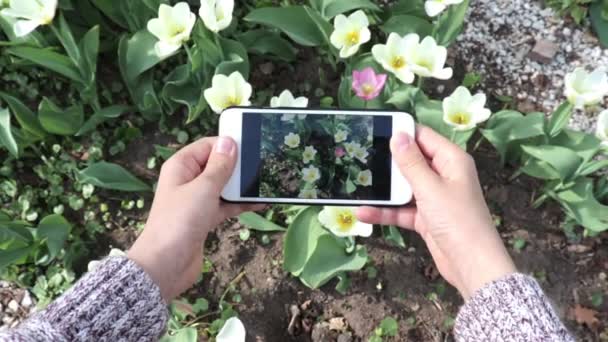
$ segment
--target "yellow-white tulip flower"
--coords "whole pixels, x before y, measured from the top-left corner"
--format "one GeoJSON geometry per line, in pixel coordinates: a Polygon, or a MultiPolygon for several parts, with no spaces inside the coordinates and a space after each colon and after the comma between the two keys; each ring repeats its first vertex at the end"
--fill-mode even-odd
{"type": "Polygon", "coordinates": [[[309,100],[305,97],[301,97],[295,98],[293,94],[289,90],[285,90],[278,96],[272,97],[269,105],[273,108],[285,107],[286,108],[292,107],[295,108],[307,108],[309,100]]]}
{"type": "Polygon", "coordinates": [[[373,225],[363,223],[357,220],[354,207],[332,207],[326,206],[318,215],[319,222],[336,236],[341,237],[360,236],[367,237],[371,236],[373,229],[373,225]]]}
{"type": "Polygon", "coordinates": [[[433,37],[429,36],[425,37],[419,44],[419,37],[415,33],[412,39],[413,42],[411,48],[407,50],[406,55],[409,66],[413,73],[421,77],[431,77],[443,80],[446,80],[451,78],[453,74],[452,68],[443,68],[447,59],[447,48],[438,45],[433,37]]]}
{"type": "Polygon", "coordinates": [[[596,134],[598,138],[602,140],[602,144],[606,146],[608,146],[608,110],[604,110],[599,114],[596,130],[596,134]]]}
{"type": "Polygon", "coordinates": [[[291,148],[295,148],[299,147],[301,140],[299,134],[291,133],[290,133],[284,137],[284,144],[291,148]]]}
{"type": "Polygon", "coordinates": [[[246,331],[244,326],[242,322],[236,317],[232,317],[226,321],[224,325],[218,334],[215,340],[217,342],[245,342],[246,338],[246,331]]]}
{"type": "MultiPolygon", "coordinates": [[[[108,256],[112,257],[117,256],[126,256],[126,252],[123,251],[119,249],[113,248],[109,252],[108,256]]],[[[94,270],[101,264],[101,260],[94,260],[89,262],[87,266],[87,270],[90,272],[94,270]]]]}
{"type": "Polygon", "coordinates": [[[486,95],[481,93],[473,96],[466,87],[460,86],[455,90],[453,94],[443,100],[443,119],[445,123],[451,126],[456,130],[461,131],[472,129],[478,124],[485,121],[490,117],[491,113],[489,109],[485,108],[486,100],[486,95]]]}
{"type": "Polygon", "coordinates": [[[600,103],[608,92],[608,77],[604,68],[597,68],[592,73],[588,73],[584,68],[580,67],[575,69],[572,73],[567,74],[565,78],[565,94],[569,102],[577,108],[582,108],[600,103]]]}
{"type": "Polygon", "coordinates": [[[345,143],[344,146],[347,153],[350,157],[353,157],[354,153],[361,148],[361,145],[359,143],[353,142],[348,142],[350,143],[345,143]]]}
{"type": "Polygon", "coordinates": [[[299,198],[306,199],[316,199],[318,198],[317,189],[303,189],[305,190],[301,190],[300,194],[298,196],[299,198]]]}
{"type": "Polygon", "coordinates": [[[339,130],[334,134],[334,138],[336,143],[340,143],[346,141],[348,137],[348,132],[343,130],[339,130]]]}
{"type": "Polygon", "coordinates": [[[309,166],[309,167],[303,169],[302,172],[302,179],[307,183],[313,183],[320,179],[321,175],[319,169],[313,166],[309,166]]]}
{"type": "Polygon", "coordinates": [[[234,0],[201,0],[201,6],[199,11],[199,15],[208,29],[213,32],[218,32],[230,26],[232,21],[234,6],[234,0]]]}
{"type": "Polygon", "coordinates": [[[407,84],[411,84],[416,77],[409,66],[408,53],[411,49],[417,47],[419,39],[418,34],[409,34],[403,37],[396,33],[390,33],[386,45],[378,44],[372,48],[372,53],[376,61],[382,65],[384,69],[394,74],[398,79],[407,84]]]}
{"type": "Polygon", "coordinates": [[[356,147],[353,153],[353,157],[357,159],[362,163],[367,163],[367,158],[369,155],[369,153],[366,148],[362,147],[358,147],[357,149],[356,147]]]}
{"type": "Polygon", "coordinates": [[[58,2],[57,0],[10,0],[8,3],[8,7],[2,10],[0,14],[12,19],[13,31],[17,37],[23,37],[34,31],[39,26],[49,25],[53,20],[56,13],[58,2]]]}
{"type": "Polygon", "coordinates": [[[204,97],[211,108],[215,113],[219,114],[225,109],[234,106],[248,106],[251,104],[250,99],[253,91],[251,86],[237,70],[229,76],[221,75],[215,75],[212,80],[212,87],[204,91],[204,97]]]}
{"type": "Polygon", "coordinates": [[[447,9],[448,6],[462,3],[464,1],[462,0],[427,0],[425,3],[425,10],[428,16],[430,17],[434,17],[438,15],[442,12],[447,9]]]}
{"type": "Polygon", "coordinates": [[[358,185],[365,186],[371,186],[372,184],[372,174],[371,170],[363,170],[365,171],[360,171],[357,177],[356,182],[358,185]]]}
{"type": "Polygon", "coordinates": [[[330,40],[333,46],[340,50],[340,58],[347,58],[355,54],[359,49],[361,45],[367,43],[371,38],[371,33],[369,29],[369,21],[366,15],[362,10],[359,10],[347,17],[341,14],[337,16],[334,21],[334,30],[331,35],[330,40]]]}
{"type": "Polygon", "coordinates": [[[304,151],[303,154],[303,161],[306,165],[307,164],[314,160],[315,157],[317,153],[317,150],[312,146],[307,146],[304,151]]]}
{"type": "Polygon", "coordinates": [[[190,39],[191,32],[196,21],[196,16],[190,10],[188,3],[184,2],[180,2],[172,7],[162,3],[159,8],[158,17],[150,20],[147,25],[147,30],[159,40],[155,45],[155,52],[161,58],[165,58],[173,54],[180,49],[183,44],[190,39]]]}

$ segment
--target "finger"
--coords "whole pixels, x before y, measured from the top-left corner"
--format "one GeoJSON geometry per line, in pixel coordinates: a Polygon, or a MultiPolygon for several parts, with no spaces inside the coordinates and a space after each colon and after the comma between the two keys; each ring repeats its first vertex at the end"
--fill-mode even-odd
{"type": "Polygon", "coordinates": [[[206,187],[212,193],[217,193],[219,198],[220,193],[232,175],[236,163],[237,153],[237,145],[231,138],[225,137],[219,137],[215,142],[204,170],[196,181],[204,184],[200,185],[206,187]]]}
{"type": "Polygon", "coordinates": [[[357,218],[361,221],[367,223],[385,225],[395,225],[400,227],[414,230],[415,224],[415,220],[417,212],[416,208],[409,207],[401,208],[386,208],[364,207],[359,207],[356,212],[357,218]]]}
{"type": "Polygon", "coordinates": [[[430,192],[435,192],[438,188],[440,182],[440,178],[430,167],[425,157],[420,150],[415,140],[406,133],[401,132],[396,134],[391,140],[391,149],[393,157],[401,172],[410,184],[413,190],[415,197],[419,199],[425,197],[424,194],[430,192]]]}
{"type": "Polygon", "coordinates": [[[193,180],[202,172],[211,152],[214,143],[216,139],[214,136],[213,138],[204,138],[188,145],[177,152],[163,164],[159,181],[159,186],[168,185],[176,186],[185,184],[193,180]]]}
{"type": "Polygon", "coordinates": [[[443,136],[432,129],[418,124],[416,140],[420,149],[428,160],[430,160],[433,168],[442,178],[451,178],[460,173],[464,168],[461,166],[465,165],[470,157],[464,150],[443,136]]]}

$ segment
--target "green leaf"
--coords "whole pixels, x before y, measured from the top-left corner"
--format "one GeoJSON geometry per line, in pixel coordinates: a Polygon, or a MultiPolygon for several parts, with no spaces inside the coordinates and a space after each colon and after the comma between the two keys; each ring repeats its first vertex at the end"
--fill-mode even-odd
{"type": "Polygon", "coordinates": [[[390,98],[386,102],[386,103],[394,105],[397,109],[410,112],[414,109],[415,100],[420,90],[420,89],[416,87],[411,85],[403,84],[398,87],[392,94],[390,98]]]}
{"type": "Polygon", "coordinates": [[[457,5],[452,5],[442,14],[440,16],[435,27],[434,34],[433,34],[438,45],[447,46],[451,45],[456,39],[463,29],[465,16],[468,9],[470,0],[464,0],[463,2],[457,5]]]}
{"type": "Polygon", "coordinates": [[[315,249],[310,257],[307,261],[299,277],[302,282],[309,287],[315,289],[323,285],[342,272],[359,270],[363,268],[367,262],[368,258],[367,252],[364,246],[357,246],[352,254],[347,254],[344,250],[344,244],[339,242],[333,235],[326,233],[319,237],[315,249]]]}
{"type": "Polygon", "coordinates": [[[249,13],[243,20],[269,26],[279,29],[286,34],[297,43],[301,45],[314,47],[325,44],[327,40],[325,31],[317,25],[316,18],[311,17],[311,12],[307,11],[307,8],[302,6],[290,6],[286,7],[268,7],[256,9],[249,13]]]}
{"type": "Polygon", "coordinates": [[[381,10],[377,5],[372,2],[368,0],[324,0],[324,7],[321,13],[324,17],[330,19],[340,14],[353,11],[359,9],[364,9],[377,12],[381,10]]]}
{"type": "Polygon", "coordinates": [[[405,241],[400,231],[400,229],[395,226],[384,226],[382,230],[383,230],[384,239],[388,241],[392,244],[399,247],[404,248],[406,247],[405,241]]]}
{"type": "Polygon", "coordinates": [[[589,10],[591,25],[594,30],[598,36],[602,46],[605,48],[608,48],[608,19],[601,15],[604,11],[602,1],[595,1],[590,5],[589,10]]]}
{"type": "Polygon", "coordinates": [[[432,35],[433,27],[432,23],[427,20],[426,19],[411,15],[397,15],[390,18],[381,28],[387,35],[391,33],[397,33],[402,36],[411,33],[416,33],[423,38],[432,35]]]}
{"type": "Polygon", "coordinates": [[[165,160],[167,160],[173,156],[177,151],[175,148],[167,147],[158,145],[154,145],[156,155],[159,156],[165,160]]]}
{"type": "Polygon", "coordinates": [[[238,217],[241,224],[253,230],[269,232],[278,231],[286,231],[287,229],[274,223],[270,221],[258,214],[251,212],[247,212],[242,214],[238,217]]]}
{"type": "Polygon", "coordinates": [[[30,110],[26,105],[16,98],[0,91],[0,97],[7,103],[11,110],[13,114],[21,126],[21,128],[29,133],[39,139],[44,138],[47,134],[44,129],[41,125],[35,113],[30,110]]]}
{"type": "Polygon", "coordinates": [[[557,193],[556,198],[568,214],[575,219],[577,223],[593,232],[600,232],[608,230],[608,207],[598,202],[594,196],[593,185],[593,180],[586,178],[581,178],[576,181],[575,185],[568,189],[557,193]]]}
{"type": "Polygon", "coordinates": [[[382,336],[390,336],[392,337],[397,336],[398,330],[399,329],[397,321],[394,318],[390,317],[385,317],[381,322],[379,326],[380,329],[382,329],[382,336]]]}
{"type": "Polygon", "coordinates": [[[569,149],[558,146],[546,145],[535,146],[523,145],[522,148],[524,152],[530,156],[548,164],[552,167],[563,182],[570,180],[582,163],[582,158],[573,151],[569,149]]]}
{"type": "Polygon", "coordinates": [[[198,342],[198,333],[196,328],[188,327],[179,329],[174,335],[166,335],[161,338],[159,342],[198,342]]]}
{"type": "Polygon", "coordinates": [[[250,30],[238,36],[238,40],[246,47],[249,52],[261,55],[274,55],[288,62],[295,61],[297,49],[288,41],[282,38],[278,33],[270,31],[266,29],[259,29],[255,30],[250,30]]]}
{"type": "Polygon", "coordinates": [[[8,53],[29,61],[60,74],[67,78],[80,83],[84,83],[77,68],[69,58],[61,54],[56,53],[49,50],[38,48],[23,46],[19,46],[13,47],[4,50],[8,53]]]}
{"type": "Polygon", "coordinates": [[[81,72],[84,78],[93,82],[96,78],[97,62],[99,52],[100,34],[100,30],[98,25],[92,28],[85,34],[80,43],[80,48],[82,52],[83,58],[80,65],[81,72]]]}
{"type": "Polygon", "coordinates": [[[567,101],[559,106],[557,110],[552,114],[550,119],[547,125],[547,133],[550,137],[554,137],[561,133],[564,128],[568,123],[575,107],[567,101]]]}
{"type": "Polygon", "coordinates": [[[4,146],[15,158],[19,158],[19,149],[17,143],[14,138],[12,133],[12,129],[9,110],[7,109],[0,109],[0,145],[4,146]]]}
{"type": "Polygon", "coordinates": [[[27,247],[5,250],[0,250],[0,270],[1,270],[8,266],[12,264],[17,264],[23,262],[34,248],[33,246],[27,246],[27,247]]]}
{"type": "Polygon", "coordinates": [[[229,75],[236,71],[240,72],[246,80],[248,79],[250,70],[249,59],[246,48],[240,42],[224,38],[220,38],[220,42],[225,58],[225,60],[216,67],[215,74],[220,74],[229,75]]]}
{"type": "Polygon", "coordinates": [[[64,110],[55,105],[49,98],[43,98],[39,106],[39,120],[43,128],[48,132],[53,134],[69,136],[69,135],[73,135],[78,132],[84,121],[84,115],[82,106],[73,106],[64,110]]]}
{"type": "Polygon", "coordinates": [[[321,208],[317,207],[309,207],[298,214],[290,225],[285,236],[284,249],[284,267],[286,271],[291,272],[294,276],[299,276],[303,270],[308,260],[311,256],[315,249],[320,236],[330,234],[323,229],[317,218],[321,208]]]}
{"type": "Polygon", "coordinates": [[[608,168],[608,159],[604,159],[606,160],[601,160],[593,161],[585,165],[581,170],[580,175],[583,176],[588,176],[593,174],[603,169],[608,168]]]}
{"type": "Polygon", "coordinates": [[[116,105],[104,108],[96,112],[81,126],[79,130],[76,134],[76,136],[81,136],[95,129],[98,125],[111,119],[114,119],[119,117],[130,109],[130,107],[122,105],[116,105]]]}
{"type": "MultiPolygon", "coordinates": [[[[198,82],[198,77],[192,74],[190,64],[185,64],[175,68],[165,79],[165,85],[162,90],[161,95],[167,104],[171,106],[172,111],[175,111],[177,105],[185,105],[188,110],[187,124],[197,119],[207,106],[203,93],[204,86],[198,82]]],[[[199,77],[205,77],[201,75],[199,77]]]]}
{"type": "Polygon", "coordinates": [[[0,250],[5,249],[13,249],[25,247],[29,245],[33,240],[33,236],[25,226],[11,222],[4,223],[0,221],[0,250]]]}
{"type": "Polygon", "coordinates": [[[125,47],[124,56],[120,56],[119,60],[119,64],[121,71],[127,82],[133,82],[136,78],[162,61],[162,60],[156,53],[154,47],[158,39],[146,29],[137,32],[130,38],[123,38],[126,44],[125,47]]]}
{"type": "Polygon", "coordinates": [[[399,0],[390,8],[390,12],[394,15],[412,15],[421,18],[428,18],[424,6],[425,0],[399,0]]]}
{"type": "Polygon", "coordinates": [[[151,190],[150,186],[143,182],[119,165],[105,162],[99,162],[90,165],[79,173],[79,180],[84,183],[88,183],[96,186],[102,188],[123,191],[137,192],[140,191],[149,191],[151,190]]]}
{"type": "Polygon", "coordinates": [[[349,276],[345,272],[337,275],[339,281],[335,288],[337,292],[338,292],[343,295],[346,295],[347,292],[350,287],[351,283],[351,280],[349,276]]]}
{"type": "Polygon", "coordinates": [[[59,253],[63,247],[68,237],[72,227],[68,221],[62,215],[50,215],[41,220],[36,231],[37,233],[37,238],[46,240],[47,245],[51,259],[55,258],[59,253]]]}
{"type": "Polygon", "coordinates": [[[75,40],[71,30],[62,13],[60,13],[58,17],[59,27],[58,31],[52,26],[56,33],[56,35],[62,45],[75,66],[82,66],[82,61],[81,52],[75,40]]]}

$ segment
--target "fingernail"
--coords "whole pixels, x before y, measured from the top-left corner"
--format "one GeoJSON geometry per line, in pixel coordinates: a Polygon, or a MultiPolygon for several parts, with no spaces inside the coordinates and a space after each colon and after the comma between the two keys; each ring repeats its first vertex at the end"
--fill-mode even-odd
{"type": "Polygon", "coordinates": [[[399,132],[395,137],[394,143],[397,150],[404,150],[408,148],[411,143],[411,139],[409,135],[407,133],[399,132]]]}
{"type": "Polygon", "coordinates": [[[231,154],[233,149],[234,149],[234,142],[229,138],[223,137],[219,137],[215,145],[215,152],[219,153],[220,154],[230,155],[231,154]]]}

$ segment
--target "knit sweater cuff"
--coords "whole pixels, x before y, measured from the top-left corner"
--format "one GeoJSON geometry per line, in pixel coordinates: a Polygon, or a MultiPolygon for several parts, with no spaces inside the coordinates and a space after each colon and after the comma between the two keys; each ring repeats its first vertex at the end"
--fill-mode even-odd
{"type": "Polygon", "coordinates": [[[497,341],[501,340],[520,341],[574,341],[558,318],[539,285],[534,278],[521,274],[512,274],[487,285],[475,293],[461,309],[457,317],[454,330],[457,341],[497,341]]]}
{"type": "Polygon", "coordinates": [[[88,273],[76,284],[62,296],[49,305],[45,310],[36,315],[36,319],[47,322],[51,325],[68,340],[82,341],[105,340],[119,340],[146,341],[159,339],[166,327],[168,316],[168,312],[158,287],[147,274],[136,263],[125,257],[109,257],[102,261],[100,265],[93,271],[88,273]]]}

